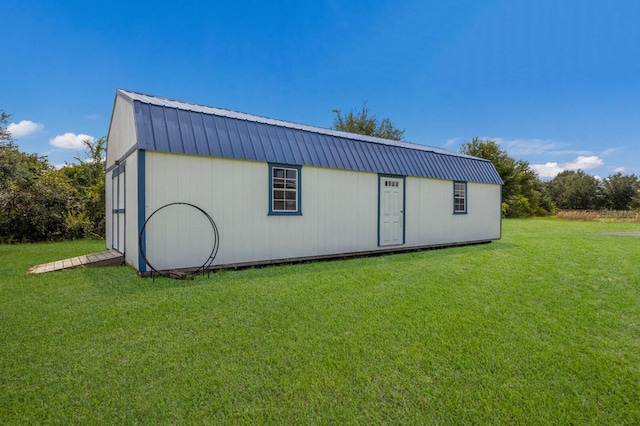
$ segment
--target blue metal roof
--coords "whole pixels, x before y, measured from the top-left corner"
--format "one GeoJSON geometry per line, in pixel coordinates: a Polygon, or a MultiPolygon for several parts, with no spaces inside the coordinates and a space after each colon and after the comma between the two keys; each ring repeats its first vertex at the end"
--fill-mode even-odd
{"type": "Polygon", "coordinates": [[[217,108],[204,106],[136,93],[119,89],[116,94],[133,104],[137,137],[138,149],[298,165],[303,165],[397,175],[498,184],[504,183],[490,161],[442,149],[411,143],[394,141],[299,124],[217,108]]]}

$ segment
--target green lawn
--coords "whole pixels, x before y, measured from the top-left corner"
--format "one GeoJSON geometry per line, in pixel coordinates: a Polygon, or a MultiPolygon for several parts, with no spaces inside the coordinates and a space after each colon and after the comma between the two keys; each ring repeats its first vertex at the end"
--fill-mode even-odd
{"type": "Polygon", "coordinates": [[[640,230],[639,223],[566,222],[554,220],[505,220],[502,240],[485,245],[349,260],[220,272],[188,281],[140,279],[130,267],[82,269],[31,276],[26,273],[28,266],[103,249],[102,241],[0,246],[0,424],[218,424],[222,423],[331,424],[640,424],[640,237],[600,234],[606,231],[640,230]]]}

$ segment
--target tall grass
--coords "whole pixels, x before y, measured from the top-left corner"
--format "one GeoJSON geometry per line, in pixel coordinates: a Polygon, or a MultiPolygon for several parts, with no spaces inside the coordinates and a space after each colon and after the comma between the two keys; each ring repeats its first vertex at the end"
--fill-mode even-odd
{"type": "Polygon", "coordinates": [[[592,221],[615,222],[640,222],[640,211],[636,210],[635,211],[619,210],[561,210],[556,213],[557,218],[573,220],[592,221]]]}
{"type": "Polygon", "coordinates": [[[531,220],[504,220],[502,240],[485,245],[348,260],[219,272],[190,281],[140,279],[130,267],[83,269],[32,276],[25,274],[29,266],[96,249],[93,242],[0,246],[0,424],[369,424],[640,424],[640,275],[636,272],[640,255],[640,237],[600,234],[607,231],[638,230],[638,224],[531,220]]]}

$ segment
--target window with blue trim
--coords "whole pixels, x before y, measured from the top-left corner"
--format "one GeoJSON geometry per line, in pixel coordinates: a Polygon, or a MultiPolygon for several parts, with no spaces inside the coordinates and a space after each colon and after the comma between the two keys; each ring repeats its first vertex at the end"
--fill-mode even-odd
{"type": "Polygon", "coordinates": [[[269,215],[301,215],[300,190],[300,177],[301,166],[296,166],[273,164],[269,164],[269,180],[270,200],[269,215]]]}
{"type": "Polygon", "coordinates": [[[467,182],[454,182],[454,214],[462,214],[467,212],[467,182]]]}

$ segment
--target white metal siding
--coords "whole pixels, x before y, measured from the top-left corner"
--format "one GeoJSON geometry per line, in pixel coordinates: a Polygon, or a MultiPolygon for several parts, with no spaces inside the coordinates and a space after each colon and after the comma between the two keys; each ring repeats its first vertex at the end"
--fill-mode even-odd
{"type": "Polygon", "coordinates": [[[129,149],[135,145],[136,141],[136,133],[134,119],[134,113],[132,104],[123,99],[119,96],[116,96],[115,104],[108,134],[107,153],[106,163],[107,167],[111,166],[126,153],[129,149]]]}
{"type": "MultiPolygon", "coordinates": [[[[383,249],[378,246],[378,175],[373,173],[346,171],[305,166],[301,170],[302,216],[268,216],[268,167],[266,163],[146,151],[146,178],[147,188],[145,204],[147,218],[159,207],[176,202],[191,203],[205,210],[215,221],[220,234],[220,248],[214,264],[229,264],[383,249]]],[[[406,178],[406,247],[495,239],[500,237],[500,186],[468,183],[468,215],[453,215],[453,182],[422,178],[406,178]]],[[[196,210],[181,206],[163,209],[147,225],[146,247],[149,259],[156,269],[165,269],[201,266],[211,249],[212,241],[210,225],[204,216],[196,210]]],[[[128,188],[127,199],[127,262],[137,265],[137,258],[130,258],[130,253],[137,253],[137,222],[131,220],[138,194],[128,188]],[[136,244],[135,251],[130,248],[133,240],[136,244]]],[[[128,179],[137,175],[129,161],[127,167],[128,179]]]]}
{"type": "MultiPolygon", "coordinates": [[[[310,167],[302,167],[302,216],[268,216],[268,165],[264,163],[182,155],[146,152],[147,187],[146,206],[147,217],[160,207],[173,202],[184,202],[196,205],[210,214],[219,229],[220,249],[214,265],[371,250],[377,249],[377,175],[372,173],[358,173],[310,167]]],[[[185,208],[167,208],[172,214],[161,212],[148,223],[146,244],[149,259],[156,269],[199,266],[194,260],[202,258],[202,253],[210,249],[209,239],[201,240],[197,236],[209,234],[209,222],[204,222],[196,210],[185,208]]]]}
{"type": "Polygon", "coordinates": [[[406,178],[406,243],[410,246],[419,246],[496,239],[500,238],[501,214],[501,185],[471,183],[467,183],[467,214],[453,214],[453,182],[449,181],[420,178],[406,178]]]}
{"type": "Polygon", "coordinates": [[[474,240],[487,239],[497,239],[501,238],[501,218],[502,186],[493,184],[484,184],[469,182],[467,185],[467,214],[471,219],[465,225],[466,237],[474,240]]]}

